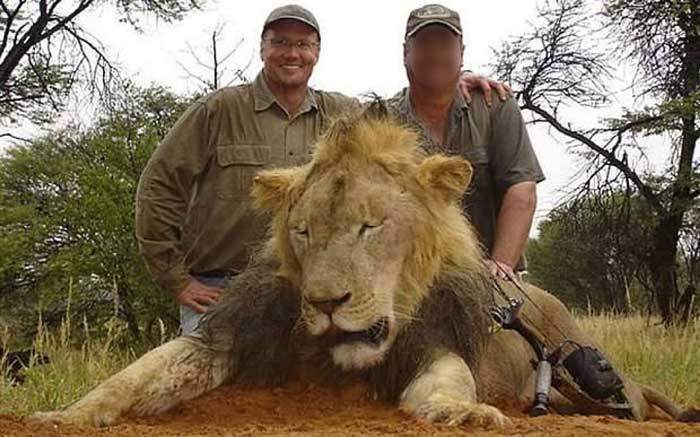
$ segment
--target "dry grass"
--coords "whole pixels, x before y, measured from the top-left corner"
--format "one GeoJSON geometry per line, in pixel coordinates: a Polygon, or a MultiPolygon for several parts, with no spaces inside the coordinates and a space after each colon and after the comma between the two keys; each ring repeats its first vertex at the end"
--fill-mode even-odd
{"type": "MultiPolygon", "coordinates": [[[[64,407],[85,394],[99,382],[125,366],[144,351],[140,348],[135,349],[124,347],[125,331],[117,323],[109,327],[109,334],[104,338],[90,339],[86,325],[82,336],[86,339],[77,346],[71,338],[71,325],[69,319],[57,333],[50,333],[40,327],[39,334],[35,340],[35,349],[50,356],[51,363],[25,369],[26,382],[22,385],[12,386],[6,378],[0,378],[0,414],[13,414],[22,415],[39,410],[51,410],[64,407]]],[[[700,406],[700,373],[697,366],[700,361],[700,321],[685,329],[669,330],[649,322],[640,316],[617,318],[610,316],[592,316],[579,318],[584,329],[592,334],[616,366],[636,380],[659,388],[676,400],[686,405],[700,406]]],[[[164,333],[162,340],[169,340],[164,333]]]]}
{"type": "Polygon", "coordinates": [[[7,413],[21,415],[40,410],[51,410],[63,408],[84,395],[101,381],[126,366],[144,352],[144,347],[124,347],[128,337],[125,326],[113,319],[108,325],[106,337],[91,339],[85,322],[79,335],[83,340],[79,341],[72,337],[70,321],[64,322],[58,332],[50,333],[40,324],[38,334],[34,341],[34,347],[37,352],[47,355],[51,361],[47,364],[33,365],[23,371],[25,381],[22,385],[13,384],[7,374],[0,378],[0,414],[7,413]]]}
{"type": "Polygon", "coordinates": [[[585,331],[591,334],[600,344],[615,366],[637,381],[658,388],[681,404],[700,406],[700,321],[696,321],[687,327],[668,329],[660,326],[656,320],[648,320],[638,315],[619,318],[608,315],[581,317],[579,321],[585,331]]]}

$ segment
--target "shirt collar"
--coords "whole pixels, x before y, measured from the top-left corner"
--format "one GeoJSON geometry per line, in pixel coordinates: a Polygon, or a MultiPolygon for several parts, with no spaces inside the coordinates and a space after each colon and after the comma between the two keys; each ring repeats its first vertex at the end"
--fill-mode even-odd
{"type": "MultiPolygon", "coordinates": [[[[461,118],[469,109],[469,105],[460,91],[456,89],[454,97],[453,104],[450,111],[450,116],[455,114],[461,118]]],[[[410,100],[409,88],[405,87],[401,92],[401,98],[399,104],[399,109],[402,113],[410,115],[412,117],[417,119],[410,100]]]]}
{"type": "Polygon", "coordinates": [[[456,114],[460,117],[467,113],[469,109],[469,105],[459,89],[455,93],[452,109],[451,113],[456,114]]]}
{"type": "MultiPolygon", "coordinates": [[[[270,89],[264,76],[264,70],[261,70],[256,77],[253,83],[254,97],[254,111],[259,112],[264,111],[270,108],[273,104],[277,104],[280,109],[284,110],[283,106],[278,102],[274,94],[270,89]]],[[[298,115],[307,112],[312,109],[318,109],[318,105],[311,88],[307,87],[307,92],[304,100],[299,110],[298,115]]]]}
{"type": "MultiPolygon", "coordinates": [[[[435,140],[428,130],[418,118],[411,103],[409,89],[407,86],[399,93],[399,97],[395,106],[399,113],[404,117],[406,121],[413,123],[419,128],[423,141],[426,146],[440,148],[444,146],[436,143],[435,140]]],[[[469,106],[460,91],[456,90],[451,108],[448,114],[447,124],[446,128],[448,132],[448,137],[448,143],[456,125],[468,112],[469,106]]]]}

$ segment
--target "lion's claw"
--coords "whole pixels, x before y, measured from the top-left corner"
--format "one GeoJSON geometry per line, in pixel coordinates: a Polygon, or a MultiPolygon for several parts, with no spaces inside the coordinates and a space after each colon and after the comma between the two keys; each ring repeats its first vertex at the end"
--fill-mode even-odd
{"type": "Polygon", "coordinates": [[[440,399],[427,402],[419,408],[415,413],[417,416],[434,423],[443,423],[453,426],[464,424],[468,424],[481,427],[502,429],[510,424],[510,419],[496,408],[483,403],[477,404],[459,400],[440,399]]]}

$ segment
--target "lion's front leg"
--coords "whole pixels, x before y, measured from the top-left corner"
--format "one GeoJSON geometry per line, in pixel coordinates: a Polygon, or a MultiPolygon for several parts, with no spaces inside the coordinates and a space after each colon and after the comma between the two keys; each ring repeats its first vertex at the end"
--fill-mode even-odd
{"type": "Polygon", "coordinates": [[[63,411],[34,413],[28,420],[38,422],[68,422],[86,425],[103,426],[113,424],[121,417],[127,414],[142,415],[158,414],[167,410],[181,402],[195,397],[221,384],[228,376],[230,372],[228,353],[213,350],[194,337],[180,337],[150,351],[120,372],[103,382],[81,399],[63,411]]]}
{"type": "Polygon", "coordinates": [[[482,403],[478,403],[476,393],[476,385],[471,371],[462,358],[453,353],[445,353],[434,360],[403,392],[400,399],[400,409],[416,416],[432,422],[442,422],[450,425],[469,424],[487,427],[491,426],[501,428],[509,423],[509,419],[495,407],[482,403]]]}

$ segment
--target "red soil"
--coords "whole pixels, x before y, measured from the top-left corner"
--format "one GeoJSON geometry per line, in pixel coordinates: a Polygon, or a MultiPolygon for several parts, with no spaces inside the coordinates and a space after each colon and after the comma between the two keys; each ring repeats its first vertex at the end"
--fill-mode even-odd
{"type": "Polygon", "coordinates": [[[551,415],[532,419],[519,412],[507,411],[514,423],[501,432],[477,429],[468,426],[452,427],[431,424],[409,417],[389,405],[366,399],[361,387],[334,389],[294,384],[282,388],[270,389],[245,389],[229,386],[218,389],[198,399],[186,403],[159,417],[129,419],[115,426],[99,429],[66,425],[32,425],[23,423],[22,418],[0,415],[0,435],[23,436],[55,436],[78,435],[103,436],[152,436],[183,435],[194,436],[261,435],[368,436],[393,434],[408,435],[492,435],[631,436],[700,436],[700,424],[688,424],[658,421],[640,423],[605,417],[563,416],[551,415]]]}

